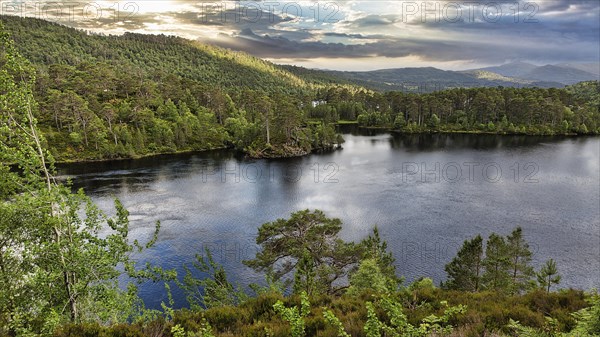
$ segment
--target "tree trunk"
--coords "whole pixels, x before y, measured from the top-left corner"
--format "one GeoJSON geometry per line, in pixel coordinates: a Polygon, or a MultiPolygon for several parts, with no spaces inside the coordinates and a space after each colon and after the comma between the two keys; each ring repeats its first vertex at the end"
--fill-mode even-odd
{"type": "Polygon", "coordinates": [[[266,130],[267,140],[267,144],[270,144],[270,138],[269,121],[269,114],[267,111],[266,116],[266,130]]]}
{"type": "MultiPolygon", "coordinates": [[[[34,123],[34,117],[31,108],[31,102],[28,100],[26,109],[29,126],[31,131],[31,135],[34,140],[40,161],[42,171],[44,176],[48,191],[51,192],[53,188],[53,179],[47,167],[45,156],[41,142],[34,123]]],[[[73,293],[72,282],[67,271],[65,258],[60,246],[60,230],[55,226],[53,229],[55,234],[56,241],[59,247],[59,257],[61,261],[65,286],[69,300],[69,304],[71,312],[71,319],[74,323],[77,319],[77,314],[76,297],[73,293]]],[[[51,217],[59,217],[58,206],[56,202],[53,202],[51,206],[51,217]]]]}

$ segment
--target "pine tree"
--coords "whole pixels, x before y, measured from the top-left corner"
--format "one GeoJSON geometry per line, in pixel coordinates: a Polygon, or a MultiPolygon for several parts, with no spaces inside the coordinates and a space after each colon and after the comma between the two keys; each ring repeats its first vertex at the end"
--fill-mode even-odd
{"type": "Polygon", "coordinates": [[[522,291],[528,284],[534,274],[534,270],[530,265],[532,253],[529,248],[529,244],[523,239],[522,227],[516,227],[513,231],[507,238],[506,240],[510,262],[511,278],[511,292],[516,293],[522,291]]]}
{"type": "Polygon", "coordinates": [[[294,293],[299,294],[304,292],[310,296],[315,294],[317,290],[316,287],[316,280],[317,276],[316,274],[314,262],[309,252],[306,249],[298,263],[297,270],[295,274],[293,289],[294,293]]]}
{"type": "Polygon", "coordinates": [[[488,239],[486,247],[485,257],[482,263],[485,270],[482,277],[482,281],[486,288],[487,289],[499,291],[503,291],[508,289],[510,284],[510,258],[507,244],[504,238],[494,233],[493,232],[488,239]]]}
{"type": "Polygon", "coordinates": [[[375,260],[382,274],[386,276],[389,279],[399,284],[402,280],[397,277],[396,272],[395,259],[392,253],[388,251],[387,242],[381,239],[378,228],[376,225],[373,229],[373,233],[366,238],[361,243],[363,250],[364,250],[362,260],[371,259],[375,260]]]}
{"type": "Polygon", "coordinates": [[[561,280],[561,276],[558,273],[556,263],[552,258],[545,263],[537,274],[538,284],[548,292],[550,292],[550,289],[553,284],[559,284],[561,280]]]}
{"type": "Polygon", "coordinates": [[[274,280],[279,280],[296,271],[301,266],[316,273],[315,281],[319,290],[323,289],[330,293],[338,292],[344,288],[337,281],[347,277],[349,272],[356,266],[360,257],[358,245],[341,240],[338,236],[341,226],[341,220],[336,218],[330,219],[320,210],[304,210],[293,213],[289,219],[279,219],[273,222],[263,224],[259,229],[256,241],[262,248],[256,255],[255,259],[243,261],[244,264],[259,272],[272,271],[274,280]],[[303,259],[308,261],[300,263],[303,259]]]}
{"type": "Polygon", "coordinates": [[[450,289],[476,292],[480,290],[481,286],[481,274],[483,254],[482,238],[479,234],[476,237],[470,240],[466,240],[458,252],[456,257],[448,264],[445,267],[448,277],[448,281],[443,284],[444,287],[450,289]]]}

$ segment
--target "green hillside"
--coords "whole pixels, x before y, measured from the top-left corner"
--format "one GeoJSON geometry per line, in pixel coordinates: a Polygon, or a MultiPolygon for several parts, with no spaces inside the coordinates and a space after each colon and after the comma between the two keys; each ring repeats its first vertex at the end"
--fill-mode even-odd
{"type": "Polygon", "coordinates": [[[173,75],[186,79],[200,81],[207,84],[223,87],[243,86],[268,92],[298,93],[309,89],[310,85],[298,77],[270,63],[249,55],[172,36],[160,35],[146,35],[129,33],[119,36],[89,34],[83,31],[39,19],[1,16],[4,25],[11,34],[20,53],[36,65],[45,65],[62,64],[74,66],[84,62],[102,62],[123,67],[136,68],[145,72],[150,77],[173,75]]]}
{"type": "Polygon", "coordinates": [[[1,20],[19,52],[37,68],[37,81],[34,94],[39,106],[38,118],[54,155],[60,160],[78,160],[134,157],[152,154],[220,148],[226,146],[235,147],[257,157],[274,157],[302,155],[316,149],[332,148],[340,141],[330,125],[309,125],[301,108],[307,107],[318,89],[327,87],[323,84],[310,83],[276,65],[248,55],[176,37],[157,35],[125,34],[121,36],[108,36],[93,34],[38,19],[2,16],[1,20]]]}

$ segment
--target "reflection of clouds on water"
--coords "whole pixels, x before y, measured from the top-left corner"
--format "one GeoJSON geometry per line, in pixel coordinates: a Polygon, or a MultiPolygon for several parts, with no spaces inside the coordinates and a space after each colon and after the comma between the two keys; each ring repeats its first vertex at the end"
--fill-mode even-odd
{"type": "Polygon", "coordinates": [[[595,178],[598,178],[598,172],[600,172],[600,141],[595,142],[591,141],[584,144],[582,151],[579,152],[582,159],[583,159],[584,163],[583,167],[587,169],[587,172],[591,175],[595,174],[595,178]]]}
{"type": "Polygon", "coordinates": [[[324,195],[321,194],[309,196],[303,199],[298,205],[298,209],[309,209],[313,210],[315,209],[319,209],[323,210],[326,214],[330,212],[334,211],[333,204],[334,206],[334,197],[330,195],[324,195]]]}
{"type": "Polygon", "coordinates": [[[364,165],[370,162],[369,161],[368,159],[361,159],[358,157],[353,157],[350,164],[351,166],[364,165]]]}

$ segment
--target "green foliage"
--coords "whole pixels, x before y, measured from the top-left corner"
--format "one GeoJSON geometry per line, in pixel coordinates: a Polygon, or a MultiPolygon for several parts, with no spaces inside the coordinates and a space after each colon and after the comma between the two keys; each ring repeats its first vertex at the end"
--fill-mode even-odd
{"type": "Polygon", "coordinates": [[[506,239],[510,262],[511,284],[511,292],[519,292],[525,289],[528,285],[530,280],[534,273],[533,269],[530,265],[532,253],[529,248],[529,245],[523,237],[522,228],[517,226],[506,239]]]}
{"type": "Polygon", "coordinates": [[[388,297],[384,297],[379,303],[388,318],[389,322],[384,322],[379,319],[372,303],[367,302],[368,317],[365,326],[365,332],[367,336],[381,336],[381,331],[386,336],[396,337],[407,336],[415,337],[424,336],[428,336],[434,334],[448,334],[452,332],[453,328],[448,321],[458,315],[466,312],[466,307],[462,305],[451,307],[447,307],[447,302],[443,301],[439,304],[443,307],[446,308],[442,316],[437,316],[432,314],[424,318],[421,323],[417,326],[412,325],[408,320],[406,315],[404,314],[402,306],[398,303],[393,301],[388,297]]]}
{"type": "Polygon", "coordinates": [[[483,254],[482,241],[480,234],[474,239],[465,241],[455,258],[445,267],[448,275],[448,281],[443,284],[444,288],[450,289],[472,291],[478,291],[483,289],[506,293],[519,293],[527,288],[530,288],[532,283],[533,269],[530,265],[532,255],[527,242],[523,237],[522,229],[518,226],[506,238],[494,233],[491,234],[486,244],[485,255],[483,254]]]}
{"type": "Polygon", "coordinates": [[[337,332],[337,337],[350,337],[350,336],[345,330],[343,325],[339,319],[335,315],[331,310],[324,308],[323,311],[323,315],[325,319],[328,323],[336,328],[337,332]]]}
{"type": "Polygon", "coordinates": [[[559,284],[561,280],[561,276],[558,274],[558,270],[556,266],[556,262],[552,259],[548,259],[537,274],[537,279],[540,286],[548,292],[550,292],[551,286],[559,284]]]}
{"type": "Polygon", "coordinates": [[[560,335],[555,331],[554,327],[556,322],[550,318],[547,318],[547,322],[545,328],[546,329],[537,329],[521,325],[518,321],[510,320],[507,326],[510,329],[514,330],[518,336],[529,337],[555,337],[560,335]]]}
{"type": "Polygon", "coordinates": [[[590,306],[579,311],[572,315],[577,319],[577,324],[575,328],[571,333],[572,335],[579,336],[600,336],[600,296],[597,291],[593,291],[589,296],[587,300],[589,302],[590,306]]]}
{"type": "Polygon", "coordinates": [[[188,266],[184,266],[185,274],[182,281],[176,280],[176,284],[182,289],[186,297],[189,307],[193,310],[199,310],[206,308],[236,305],[242,303],[247,296],[240,288],[236,290],[232,284],[228,281],[224,268],[214,261],[213,257],[209,249],[205,248],[206,260],[202,255],[196,254],[196,260],[193,264],[195,271],[207,275],[201,278],[194,277],[194,272],[188,266]]]}
{"type": "MultiPolygon", "coordinates": [[[[31,65],[21,57],[0,24],[0,106],[0,171],[5,173],[2,199],[0,203],[0,238],[2,245],[0,252],[0,292],[2,305],[0,309],[0,328],[10,335],[50,334],[58,324],[68,320],[72,322],[91,321],[113,324],[126,321],[137,314],[140,308],[135,287],[119,288],[118,279],[123,275],[133,276],[137,270],[130,254],[143,250],[137,241],[131,242],[128,238],[129,228],[128,213],[119,201],[115,201],[116,216],[112,218],[106,216],[80,191],[74,195],[68,186],[57,184],[53,176],[53,158],[45,148],[46,141],[40,132],[34,114],[37,108],[32,91],[35,78],[31,65]],[[19,167],[15,170],[11,169],[13,164],[19,167]]],[[[155,241],[159,224],[149,245],[155,241]]],[[[84,135],[85,143],[92,139],[84,135]]]]}
{"type": "Polygon", "coordinates": [[[349,85],[340,77],[325,80],[311,71],[278,66],[247,55],[174,37],[132,34],[109,36],[90,34],[41,20],[3,16],[2,20],[17,42],[16,46],[35,66],[38,77],[31,89],[40,106],[36,116],[50,144],[48,150],[57,158],[64,161],[145,156],[149,154],[204,150],[232,146],[256,158],[302,156],[312,151],[333,149],[343,142],[332,126],[337,120],[357,120],[360,126],[393,128],[405,132],[456,131],[544,134],[595,133],[600,129],[598,106],[597,82],[585,82],[565,89],[513,88],[459,88],[424,94],[395,92],[377,93],[349,85]],[[306,118],[318,118],[320,123],[310,125],[306,118]]]}
{"type": "Polygon", "coordinates": [[[334,293],[341,290],[334,285],[335,281],[346,276],[349,272],[358,262],[357,245],[342,241],[338,236],[341,226],[341,220],[327,218],[323,212],[318,210],[314,211],[306,210],[293,213],[289,219],[279,219],[273,222],[263,224],[259,229],[256,241],[262,248],[253,260],[243,261],[246,265],[258,271],[272,271],[275,281],[297,270],[298,261],[305,260],[302,264],[304,275],[300,275],[297,281],[304,284],[298,283],[297,290],[303,289],[320,292],[334,293]]]}
{"type": "Polygon", "coordinates": [[[305,250],[303,254],[298,263],[297,269],[295,273],[295,278],[293,286],[293,293],[299,294],[303,292],[309,294],[314,294],[319,292],[316,277],[317,279],[317,274],[313,258],[311,256],[308,250],[305,250]]]}
{"type": "Polygon", "coordinates": [[[429,119],[428,124],[429,127],[434,129],[438,127],[440,123],[440,120],[438,116],[434,113],[429,119]]]}
{"type": "Polygon", "coordinates": [[[36,98],[40,103],[39,120],[42,129],[49,139],[50,151],[61,161],[145,156],[149,154],[204,150],[233,146],[256,157],[280,157],[302,155],[314,150],[329,149],[341,142],[333,127],[328,124],[330,117],[324,117],[326,123],[314,132],[305,122],[304,100],[323,85],[310,83],[275,65],[244,54],[226,50],[175,37],[128,34],[121,36],[106,36],[91,34],[36,19],[1,17],[16,41],[18,48],[34,63],[39,78],[32,88],[36,98]],[[47,38],[56,43],[44,43],[47,38]]]}
{"type": "Polygon", "coordinates": [[[203,318],[199,331],[195,333],[190,332],[186,332],[186,331],[182,326],[178,324],[172,327],[171,330],[173,337],[215,337],[212,331],[212,327],[203,318]]]}
{"type": "Polygon", "coordinates": [[[463,245],[459,250],[456,257],[445,267],[448,276],[448,280],[444,284],[444,288],[467,291],[476,291],[480,290],[481,284],[481,280],[483,253],[482,245],[483,241],[480,235],[470,240],[466,240],[463,245]]]}
{"type": "Polygon", "coordinates": [[[376,312],[372,302],[366,302],[367,314],[367,320],[364,326],[364,331],[367,337],[381,337],[381,332],[383,325],[379,320],[376,312]]]}
{"type": "Polygon", "coordinates": [[[584,82],[564,89],[516,88],[457,88],[422,94],[395,92],[388,92],[383,95],[377,93],[357,95],[350,99],[364,106],[365,110],[358,115],[358,123],[365,127],[389,127],[406,133],[437,131],[447,132],[466,131],[474,132],[548,135],[577,133],[582,134],[592,133],[598,128],[600,120],[598,105],[597,82],[584,82]]]}
{"type": "Polygon", "coordinates": [[[362,256],[362,260],[372,259],[376,262],[379,268],[384,275],[391,280],[399,284],[401,281],[396,274],[395,259],[390,251],[388,251],[387,242],[381,239],[378,227],[375,226],[372,233],[368,237],[361,241],[360,245],[363,252],[362,256]]]}
{"type": "Polygon", "coordinates": [[[355,296],[362,294],[362,293],[389,294],[397,289],[397,283],[395,280],[391,279],[382,272],[376,260],[372,259],[363,259],[360,263],[358,270],[350,276],[350,286],[347,291],[347,294],[355,296]]]}
{"type": "Polygon", "coordinates": [[[421,279],[400,291],[393,258],[377,229],[358,245],[340,240],[341,220],[327,218],[322,212],[306,210],[261,226],[257,240],[262,249],[247,265],[267,274],[267,287],[253,287],[258,297],[250,299],[228,281],[224,270],[207,251],[176,283],[184,290],[193,311],[175,310],[169,286],[165,285],[169,300],[161,312],[144,309],[133,282],[125,289],[119,288],[119,279],[126,275],[136,279],[175,280],[174,273],[149,266],[139,271],[131,255],[155,244],[160,224],[147,244],[129,241],[128,212],[117,199],[114,218],[104,214],[81,192],[72,194],[69,187],[55,183],[53,175],[54,156],[66,160],[130,157],[162,152],[201,150],[231,146],[258,157],[301,155],[314,150],[334,148],[343,142],[332,126],[335,121],[356,119],[362,127],[392,127],[407,132],[472,130],[487,132],[548,134],[591,133],[600,131],[598,81],[581,83],[564,89],[458,88],[429,94],[375,93],[308,72],[306,80],[272,64],[250,56],[173,37],[130,34],[122,36],[90,35],[36,19],[3,17],[0,26],[0,264],[0,335],[39,335],[140,336],[170,334],[178,336],[213,336],[213,325],[218,335],[285,336],[290,330],[274,318],[280,316],[291,325],[292,336],[331,332],[332,325],[337,336],[425,335],[449,333],[456,323],[478,333],[511,329],[524,335],[540,333],[546,336],[568,332],[594,336],[599,334],[600,301],[597,294],[588,295],[589,304],[583,304],[583,295],[573,290],[550,293],[551,286],[561,281],[554,260],[548,261],[537,275],[542,289],[521,296],[532,276],[531,253],[519,227],[506,238],[494,234],[488,239],[484,257],[482,236],[467,241],[447,266],[448,280],[440,290],[428,279],[421,279]],[[285,307],[283,297],[283,280],[294,280],[294,292],[301,295],[300,307],[285,307]],[[308,295],[321,302],[322,314],[311,316],[308,295]],[[374,302],[363,301],[375,293],[374,302]],[[13,42],[6,31],[10,31],[18,43],[13,42]],[[348,279],[348,295],[343,294],[348,279]]]}
{"type": "MultiPolygon", "coordinates": [[[[431,280],[423,279],[411,285],[409,294],[395,293],[388,298],[396,309],[386,310],[381,298],[373,297],[369,306],[365,297],[335,296],[320,296],[311,300],[316,307],[304,319],[306,336],[338,336],[342,330],[337,322],[342,323],[343,331],[352,336],[367,336],[365,327],[370,326],[374,332],[371,336],[383,336],[383,325],[393,328],[390,312],[399,318],[398,309],[405,317],[405,321],[420,334],[427,328],[431,331],[429,335],[441,335],[452,327],[452,335],[508,335],[515,332],[507,327],[511,319],[536,330],[573,335],[582,320],[577,318],[581,312],[587,321],[597,322],[591,296],[579,291],[572,290],[550,293],[541,290],[525,295],[510,295],[493,292],[482,292],[476,293],[445,290],[433,287],[431,280]],[[405,300],[404,296],[416,296],[415,306],[405,300]],[[336,317],[335,323],[325,318],[328,310],[336,317]],[[464,312],[454,313],[461,305],[466,307],[464,312]],[[551,325],[545,317],[551,317],[555,322],[551,325]],[[587,297],[589,304],[583,300],[587,297]],[[367,310],[371,305],[372,311],[367,310]]],[[[132,325],[126,330],[122,325],[107,327],[96,326],[95,329],[83,330],[84,325],[76,325],[82,329],[77,335],[83,335],[84,330],[105,336],[120,336],[119,331],[128,331],[131,336],[154,335],[150,331],[170,331],[173,326],[179,325],[190,335],[200,332],[202,326],[210,325],[215,336],[290,336],[290,324],[281,320],[281,315],[275,312],[274,304],[280,301],[286,309],[300,308],[299,296],[284,298],[280,295],[265,293],[234,307],[228,306],[209,308],[204,311],[176,310],[172,322],[164,322],[164,317],[150,323],[132,325]]],[[[579,336],[588,336],[585,332],[579,336]]]]}
{"type": "Polygon", "coordinates": [[[486,247],[485,257],[482,262],[485,270],[482,276],[482,283],[484,288],[499,291],[507,291],[510,286],[510,259],[508,246],[504,238],[496,234],[491,234],[487,242],[486,247]]]}
{"type": "Polygon", "coordinates": [[[362,257],[357,270],[350,276],[350,286],[348,289],[348,294],[356,295],[367,292],[387,294],[395,292],[402,281],[396,274],[395,260],[392,254],[387,248],[387,242],[381,239],[377,226],[375,226],[371,235],[361,241],[360,248],[362,251],[362,257]]]}
{"type": "Polygon", "coordinates": [[[257,295],[268,294],[272,294],[283,295],[285,288],[285,284],[279,280],[276,280],[273,275],[272,271],[267,271],[265,274],[265,281],[266,285],[262,286],[254,283],[249,285],[249,288],[257,295]]]}
{"type": "Polygon", "coordinates": [[[286,308],[283,303],[284,302],[279,301],[273,306],[274,310],[278,314],[286,321],[291,325],[291,337],[305,337],[305,318],[309,315],[310,311],[310,304],[307,293],[303,291],[300,295],[301,304],[299,308],[296,306],[290,308],[286,308]]]}

